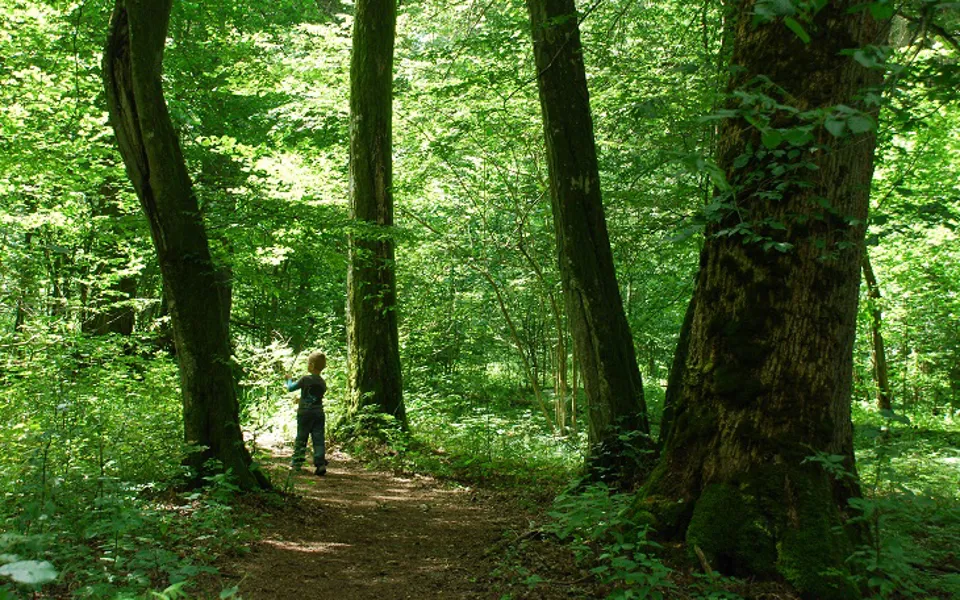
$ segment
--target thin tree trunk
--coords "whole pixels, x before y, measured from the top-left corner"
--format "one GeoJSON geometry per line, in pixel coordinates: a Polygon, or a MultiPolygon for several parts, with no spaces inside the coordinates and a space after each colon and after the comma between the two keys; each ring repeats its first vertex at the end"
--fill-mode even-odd
{"type": "Polygon", "coordinates": [[[844,51],[882,41],[882,25],[866,11],[852,11],[855,1],[830,2],[802,25],[813,40],[806,44],[779,19],[756,24],[755,0],[738,4],[731,87],[744,95],[732,96],[730,108],[748,116],[723,120],[717,161],[733,191],[718,196],[727,208],[708,229],[696,289],[688,353],[661,459],[645,488],[642,504],[658,516],[657,530],[700,551],[714,569],[741,576],[789,580],[805,598],[843,600],[860,597],[846,572],[846,560],[865,532],[850,522],[848,499],[859,495],[852,443],[851,388],[859,277],[876,134],[856,126],[857,133],[836,138],[822,125],[839,104],[876,112],[862,103],[863,92],[882,83],[882,70],[865,68],[844,51]],[[841,465],[851,477],[836,477],[819,462],[831,456],[843,456],[841,465]],[[807,126],[813,139],[799,139],[791,159],[791,143],[777,137],[807,126]],[[762,93],[796,109],[763,111],[762,93]],[[728,234],[745,226],[753,237],[728,234]]]}
{"type": "Polygon", "coordinates": [[[500,310],[508,326],[510,333],[521,359],[526,379],[531,383],[537,403],[543,413],[552,433],[556,432],[553,418],[550,414],[539,385],[538,380],[524,349],[524,345],[508,310],[500,287],[488,272],[475,268],[478,273],[490,284],[495,293],[500,310]]]}
{"type": "Polygon", "coordinates": [[[892,410],[892,394],[889,382],[888,369],[884,340],[882,334],[882,310],[880,306],[881,296],[878,284],[870,261],[869,250],[864,250],[862,267],[867,289],[871,319],[871,327],[875,382],[877,386],[877,405],[880,410],[892,410]]]}
{"type": "MultiPolygon", "coordinates": [[[[106,289],[95,283],[87,286],[87,300],[81,326],[83,332],[95,335],[105,335],[112,333],[127,336],[132,335],[135,319],[135,312],[128,302],[136,295],[137,287],[137,277],[126,276],[121,278],[106,289]],[[126,305],[116,306],[116,302],[126,302],[126,305]]],[[[106,233],[108,238],[119,233],[119,219],[121,213],[117,198],[117,188],[109,182],[104,182],[100,187],[98,200],[91,200],[91,211],[94,217],[108,217],[101,219],[108,231],[103,232],[92,231],[91,243],[96,243],[97,233],[106,233]]],[[[113,248],[105,249],[101,247],[98,252],[108,252],[107,257],[101,254],[101,258],[113,258],[118,256],[113,248]]],[[[98,278],[104,276],[104,268],[101,264],[90,276],[98,278]]]]}
{"type": "Polygon", "coordinates": [[[403,427],[407,426],[403,401],[397,320],[394,241],[392,235],[394,212],[392,192],[392,91],[396,4],[395,0],[357,0],[355,13],[351,67],[350,130],[350,211],[355,224],[349,242],[347,320],[349,385],[352,409],[356,411],[366,406],[394,416],[403,427]]]}
{"type": "Polygon", "coordinates": [[[658,445],[662,448],[674,421],[677,398],[683,382],[687,357],[689,351],[690,333],[696,306],[696,297],[694,294],[689,301],[680,330],[673,360],[668,378],[668,383],[665,395],[663,413],[658,438],[658,445]]]}
{"type": "Polygon", "coordinates": [[[574,435],[579,434],[578,413],[579,376],[579,365],[576,358],[576,354],[572,355],[571,366],[572,388],[570,399],[570,410],[571,414],[570,418],[571,428],[574,435]]]}
{"type": "Polygon", "coordinates": [[[587,462],[594,475],[629,484],[642,471],[637,460],[649,429],[640,373],[617,282],[601,196],[592,121],[576,11],[573,0],[528,0],[545,134],[553,213],[557,237],[559,264],[567,312],[588,402],[590,453],[587,462]]]}
{"type": "MultiPolygon", "coordinates": [[[[549,412],[537,379],[532,369],[521,339],[513,319],[507,307],[503,291],[489,271],[475,264],[472,258],[466,257],[461,263],[482,277],[491,287],[495,294],[500,311],[508,327],[511,339],[520,357],[523,370],[523,375],[533,389],[537,403],[543,413],[548,424],[551,428],[551,432],[555,432],[554,421],[549,412]]],[[[407,213],[426,228],[442,239],[443,234],[424,220],[411,213],[407,213]]]]}
{"type": "Polygon", "coordinates": [[[211,257],[204,225],[162,92],[161,66],[172,0],[116,0],[103,61],[104,82],[110,117],[128,174],[150,224],[150,228],[166,290],[180,370],[186,444],[191,448],[185,462],[200,476],[209,471],[211,458],[233,473],[244,490],[269,486],[263,474],[251,467],[251,458],[244,445],[239,423],[237,398],[232,370],[229,331],[229,291],[222,283],[211,257]]]}
{"type": "MultiPolygon", "coordinates": [[[[17,295],[15,317],[13,332],[15,334],[21,333],[26,323],[28,308],[28,298],[32,284],[31,278],[32,268],[26,265],[24,265],[20,273],[19,284],[19,289],[17,295]]],[[[24,247],[28,253],[32,252],[33,231],[27,231],[24,235],[24,247]]]]}
{"type": "Polygon", "coordinates": [[[564,338],[565,334],[562,316],[559,305],[553,292],[548,285],[539,264],[527,251],[522,232],[520,241],[517,245],[518,249],[525,258],[536,276],[542,290],[542,294],[546,295],[550,305],[557,336],[555,374],[555,405],[556,425],[562,435],[564,431],[566,418],[566,407],[567,385],[566,379],[567,357],[567,351],[564,338]]]}

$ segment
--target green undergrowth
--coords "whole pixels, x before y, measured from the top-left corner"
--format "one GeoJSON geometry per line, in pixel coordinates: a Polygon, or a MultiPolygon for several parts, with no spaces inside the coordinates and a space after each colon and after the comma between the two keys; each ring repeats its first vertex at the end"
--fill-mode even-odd
{"type": "Polygon", "coordinates": [[[864,497],[853,502],[874,535],[874,544],[859,548],[850,560],[861,567],[861,581],[875,598],[954,598],[960,596],[960,502],[960,425],[949,413],[936,415],[929,411],[917,410],[910,414],[894,413],[856,405],[854,414],[858,466],[864,497]]]}
{"type": "MultiPolygon", "coordinates": [[[[960,593],[960,564],[956,550],[960,544],[960,435],[950,416],[934,416],[920,409],[910,418],[857,405],[854,412],[859,473],[865,497],[852,501],[853,514],[871,533],[871,545],[855,548],[846,559],[848,570],[838,570],[833,576],[849,577],[851,585],[862,590],[864,598],[881,600],[954,598],[960,593]]],[[[558,491],[580,472],[584,440],[580,436],[563,438],[551,434],[542,414],[532,405],[493,385],[438,386],[407,395],[409,433],[388,418],[371,413],[360,416],[347,431],[362,456],[380,466],[465,481],[501,485],[523,496],[531,487],[558,491]]],[[[616,492],[602,484],[576,483],[555,498],[548,517],[538,530],[575,556],[577,568],[586,572],[597,586],[582,597],[602,591],[609,598],[695,598],[730,599],[763,597],[764,593],[794,598],[786,585],[774,582],[766,584],[724,576],[711,570],[708,561],[699,559],[681,544],[659,546],[651,518],[634,510],[633,494],[616,492]]],[[[531,593],[557,585],[548,574],[522,562],[515,549],[497,571],[530,588],[531,593]]],[[[809,459],[832,469],[830,456],[813,456],[809,459]]]]}
{"type": "Polygon", "coordinates": [[[507,486],[546,485],[555,491],[581,468],[581,449],[585,442],[585,434],[568,433],[563,436],[552,433],[542,413],[528,402],[494,384],[469,386],[422,388],[406,395],[409,432],[403,432],[389,416],[366,413],[337,428],[333,439],[344,442],[364,459],[395,470],[417,472],[454,480],[507,486]]]}
{"type": "Polygon", "coordinates": [[[239,490],[225,474],[211,479],[203,490],[189,493],[157,493],[127,485],[113,485],[84,514],[67,514],[54,510],[37,516],[43,524],[25,533],[6,533],[0,536],[0,552],[6,560],[35,560],[49,564],[53,577],[41,580],[12,580],[0,587],[0,598],[5,591],[12,599],[27,591],[40,591],[49,597],[130,599],[157,597],[152,590],[165,590],[168,597],[188,597],[199,580],[217,574],[213,564],[224,557],[240,554],[257,534],[255,528],[233,509],[234,497],[239,490]]]}
{"type": "Polygon", "coordinates": [[[183,452],[179,383],[174,359],[146,339],[82,336],[70,330],[34,330],[31,351],[0,353],[0,448],[0,593],[0,597],[113,598],[154,597],[151,590],[166,590],[167,597],[189,593],[197,581],[214,574],[213,564],[222,556],[240,552],[255,531],[232,510],[237,490],[228,474],[209,478],[203,490],[179,493],[173,490],[185,479],[180,463],[183,452]]]}
{"type": "MultiPolygon", "coordinates": [[[[912,419],[859,406],[855,412],[858,465],[864,497],[851,502],[855,519],[871,530],[871,544],[854,549],[846,559],[852,584],[869,600],[940,599],[960,597],[960,562],[956,548],[960,548],[960,434],[951,418],[918,415],[912,419]]],[[[682,544],[658,544],[651,516],[635,510],[634,495],[613,490],[602,484],[574,485],[558,496],[541,530],[573,552],[579,566],[605,587],[601,588],[607,598],[729,599],[775,597],[796,598],[789,588],[776,582],[763,583],[722,576],[682,544]]],[[[525,565],[515,556],[506,568],[535,591],[555,585],[543,571],[525,565]]],[[[810,459],[830,469],[830,457],[817,456],[810,459]]],[[[569,597],[595,597],[596,589],[569,597]]],[[[850,476],[836,471],[838,477],[850,476]]]]}

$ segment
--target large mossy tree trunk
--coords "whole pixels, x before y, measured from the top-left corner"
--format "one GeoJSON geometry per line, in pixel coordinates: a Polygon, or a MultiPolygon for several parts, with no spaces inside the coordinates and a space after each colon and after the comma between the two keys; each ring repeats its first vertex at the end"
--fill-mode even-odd
{"type": "Polygon", "coordinates": [[[855,1],[831,2],[805,20],[796,21],[812,39],[807,44],[778,17],[757,24],[756,1],[739,2],[736,20],[730,111],[720,130],[718,162],[732,188],[717,191],[715,221],[707,228],[685,361],[661,458],[640,496],[642,505],[655,514],[661,535],[685,540],[693,553],[697,548],[714,568],[736,575],[789,580],[806,598],[841,599],[858,597],[858,591],[844,575],[851,550],[862,541],[863,530],[851,524],[848,500],[859,495],[853,454],[851,414],[852,354],[856,323],[860,269],[876,135],[868,128],[877,106],[863,100],[882,82],[882,70],[865,68],[847,52],[882,41],[882,25],[865,10],[851,11],[855,1]]]}
{"type": "Polygon", "coordinates": [[[624,313],[609,240],[601,194],[595,143],[576,8],[573,0],[528,0],[546,143],[552,205],[565,304],[588,404],[590,454],[587,464],[595,474],[627,483],[638,475],[642,450],[649,446],[647,414],[632,336],[624,313]]]}
{"type": "Polygon", "coordinates": [[[199,478],[208,472],[211,458],[231,471],[243,489],[255,489],[270,485],[260,471],[251,468],[251,458],[243,442],[231,360],[229,332],[229,289],[213,263],[202,217],[162,92],[161,67],[172,0],[116,0],[103,61],[103,75],[110,118],[129,177],[147,216],[163,279],[179,364],[186,442],[190,448],[186,461],[199,478]]]}
{"type": "Polygon", "coordinates": [[[403,427],[406,421],[402,392],[397,319],[393,226],[392,165],[392,87],[396,8],[396,0],[358,0],[355,13],[351,65],[350,116],[350,213],[354,223],[349,243],[347,319],[349,381],[352,411],[367,407],[395,416],[403,427]]]}

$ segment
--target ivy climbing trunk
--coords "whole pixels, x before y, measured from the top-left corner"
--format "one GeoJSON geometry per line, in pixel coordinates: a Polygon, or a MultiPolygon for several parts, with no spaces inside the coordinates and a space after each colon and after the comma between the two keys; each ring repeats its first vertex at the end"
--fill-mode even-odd
{"type": "Polygon", "coordinates": [[[190,448],[185,462],[199,477],[208,472],[209,460],[214,459],[230,470],[245,490],[269,486],[266,478],[252,466],[239,426],[238,405],[232,370],[229,331],[229,287],[218,273],[211,257],[203,221],[163,95],[161,76],[161,66],[172,0],[116,0],[103,60],[103,74],[110,119],[126,169],[148,220],[163,279],[179,363],[186,442],[190,448]]]}
{"type": "Polygon", "coordinates": [[[551,196],[565,304],[588,405],[590,453],[588,463],[594,473],[627,483],[638,475],[638,445],[646,445],[648,426],[641,376],[616,277],[603,208],[591,114],[576,10],[573,0],[528,0],[546,144],[551,196]]]}
{"type": "Polygon", "coordinates": [[[394,416],[405,427],[406,419],[402,393],[396,306],[396,290],[394,258],[392,176],[392,90],[396,5],[395,0],[358,0],[355,11],[351,65],[350,113],[350,213],[354,224],[349,243],[347,319],[349,384],[352,411],[368,407],[394,416]]]}
{"type": "Polygon", "coordinates": [[[728,185],[720,178],[700,265],[684,366],[673,400],[673,424],[666,433],[661,459],[645,486],[640,505],[654,513],[660,533],[684,540],[715,569],[741,576],[789,580],[805,598],[846,599],[860,596],[845,574],[852,549],[863,540],[864,530],[852,524],[848,500],[859,495],[853,451],[851,415],[852,355],[856,323],[860,269],[875,144],[873,91],[882,83],[882,69],[867,69],[844,50],[868,48],[882,39],[883,27],[867,10],[850,10],[858,3],[840,0],[789,21],[773,16],[764,23],[753,0],[737,3],[730,104],[719,133],[718,163],[728,185]]]}

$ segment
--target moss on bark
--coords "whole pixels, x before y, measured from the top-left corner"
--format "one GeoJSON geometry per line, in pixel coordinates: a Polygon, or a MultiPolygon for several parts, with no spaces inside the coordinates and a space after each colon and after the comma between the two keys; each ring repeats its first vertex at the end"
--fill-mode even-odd
{"type": "Polygon", "coordinates": [[[793,478],[785,478],[784,484],[791,501],[785,508],[778,545],[777,571],[798,590],[804,598],[823,600],[846,600],[860,598],[859,590],[852,582],[845,560],[850,556],[853,548],[848,536],[844,534],[840,512],[832,501],[832,485],[825,474],[807,470],[799,470],[793,470],[793,478]]]}
{"type": "MultiPolygon", "coordinates": [[[[772,464],[740,475],[736,480],[706,485],[696,500],[678,500],[668,495],[639,495],[636,511],[648,514],[659,535],[665,539],[685,539],[692,566],[699,564],[695,548],[700,550],[711,568],[729,575],[787,580],[805,599],[830,600],[854,600],[861,597],[845,562],[854,548],[844,526],[843,516],[832,500],[833,486],[828,475],[816,466],[772,464]]],[[[662,487],[669,472],[661,469],[653,474],[650,482],[662,487]]]]}
{"type": "Polygon", "coordinates": [[[757,499],[741,492],[737,486],[716,483],[706,488],[695,506],[685,537],[691,556],[695,548],[699,548],[712,567],[733,575],[753,575],[767,578],[776,573],[776,543],[770,531],[770,523],[757,509],[757,499]]]}

